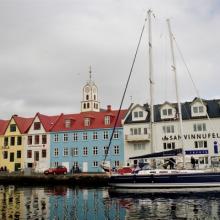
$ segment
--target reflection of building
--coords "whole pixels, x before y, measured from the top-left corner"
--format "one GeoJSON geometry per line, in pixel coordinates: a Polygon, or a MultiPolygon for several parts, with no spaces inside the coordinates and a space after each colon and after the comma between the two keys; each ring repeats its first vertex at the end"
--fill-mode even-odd
{"type": "Polygon", "coordinates": [[[3,187],[5,186],[0,186],[0,219],[24,219],[24,194],[21,192],[17,193],[14,187],[15,186],[11,186],[3,187]]]}
{"type": "MultiPolygon", "coordinates": [[[[198,161],[199,167],[205,167],[211,165],[211,160],[213,156],[219,156],[219,152],[214,152],[214,141],[219,142],[220,134],[220,100],[203,100],[202,104],[199,99],[195,98],[192,102],[186,102],[181,104],[183,123],[183,136],[182,138],[185,149],[185,154],[189,156],[187,161],[189,161],[192,154],[198,161]],[[210,120],[206,117],[208,113],[210,120]]],[[[139,105],[133,105],[130,109],[125,118],[124,123],[125,158],[125,162],[130,157],[151,153],[151,139],[152,133],[150,127],[150,111],[148,105],[141,106],[139,105]]],[[[163,104],[154,106],[153,140],[153,151],[159,152],[160,151],[181,148],[181,140],[179,122],[176,103],[170,103],[166,102],[163,104]]]]}
{"type": "Polygon", "coordinates": [[[47,195],[45,194],[45,190],[42,188],[24,188],[23,190],[24,200],[23,204],[24,206],[24,213],[25,219],[37,219],[35,218],[42,219],[48,219],[50,218],[49,199],[47,195]]]}

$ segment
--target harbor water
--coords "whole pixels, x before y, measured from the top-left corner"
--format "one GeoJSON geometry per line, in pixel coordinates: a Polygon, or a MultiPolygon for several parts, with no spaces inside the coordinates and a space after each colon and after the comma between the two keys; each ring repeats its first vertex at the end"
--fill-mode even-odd
{"type": "Polygon", "coordinates": [[[0,219],[44,219],[59,220],[64,219],[77,220],[89,220],[93,219],[100,220],[106,219],[110,220],[137,219],[220,219],[220,193],[216,191],[194,193],[190,192],[186,193],[173,192],[165,193],[150,193],[148,192],[139,194],[125,193],[119,193],[109,188],[83,188],[63,186],[39,187],[17,187],[13,185],[9,185],[5,186],[0,186],[0,219]]]}

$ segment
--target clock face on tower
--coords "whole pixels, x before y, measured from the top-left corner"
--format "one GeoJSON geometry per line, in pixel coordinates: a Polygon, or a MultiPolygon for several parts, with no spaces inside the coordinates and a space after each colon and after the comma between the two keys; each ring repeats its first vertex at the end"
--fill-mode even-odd
{"type": "Polygon", "coordinates": [[[90,87],[88,85],[85,89],[85,91],[87,94],[90,90],[90,87]]]}

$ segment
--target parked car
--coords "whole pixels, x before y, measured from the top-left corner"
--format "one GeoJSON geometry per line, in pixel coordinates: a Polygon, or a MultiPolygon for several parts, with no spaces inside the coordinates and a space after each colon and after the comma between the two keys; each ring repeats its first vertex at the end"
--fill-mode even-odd
{"type": "Polygon", "coordinates": [[[50,168],[44,171],[45,176],[46,175],[51,174],[55,174],[53,175],[58,174],[67,174],[67,168],[64,166],[59,166],[55,168],[50,168]]]}

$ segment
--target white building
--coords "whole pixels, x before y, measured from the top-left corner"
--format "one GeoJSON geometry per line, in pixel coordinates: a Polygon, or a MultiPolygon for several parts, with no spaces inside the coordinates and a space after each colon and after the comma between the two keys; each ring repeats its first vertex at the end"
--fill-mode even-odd
{"type": "MultiPolygon", "coordinates": [[[[206,167],[210,166],[213,157],[220,157],[219,152],[214,150],[214,145],[218,145],[220,137],[220,100],[204,100],[201,102],[197,97],[191,102],[186,102],[181,104],[183,123],[183,132],[182,139],[186,157],[186,161],[190,161],[190,157],[193,155],[195,159],[197,159],[199,167],[206,167]]],[[[152,133],[150,130],[150,111],[148,105],[141,106],[139,105],[133,105],[130,109],[124,120],[124,133],[125,159],[126,163],[131,162],[128,158],[151,153],[151,149],[150,142],[152,133]]],[[[177,112],[177,103],[171,103],[165,102],[164,104],[156,105],[154,107],[153,139],[153,152],[159,152],[161,151],[182,148],[180,129],[180,125],[177,112]]],[[[138,160],[133,160],[132,163],[138,163],[138,160]]]]}
{"type": "Polygon", "coordinates": [[[25,145],[24,143],[25,148],[24,153],[25,153],[24,166],[26,168],[31,168],[36,172],[42,172],[50,167],[50,136],[49,132],[51,128],[59,117],[60,116],[48,116],[37,113],[32,122],[30,129],[29,129],[25,138],[25,145]]]}

